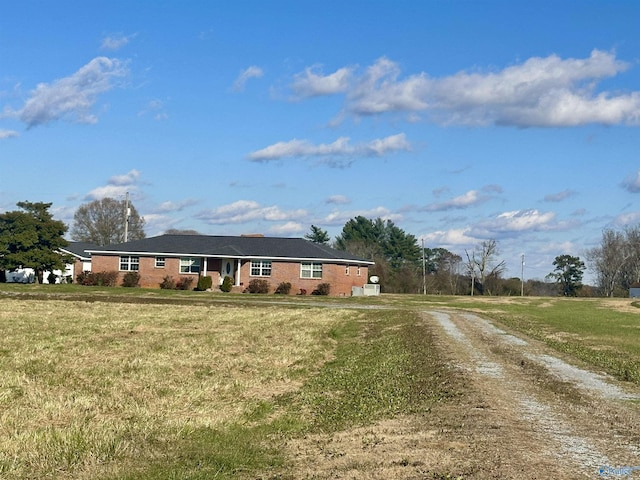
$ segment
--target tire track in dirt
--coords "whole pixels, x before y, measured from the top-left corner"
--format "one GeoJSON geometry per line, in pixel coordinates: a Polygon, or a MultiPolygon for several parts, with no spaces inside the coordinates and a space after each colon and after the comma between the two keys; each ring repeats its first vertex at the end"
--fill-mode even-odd
{"type": "MultiPolygon", "coordinates": [[[[573,366],[549,352],[545,345],[510,334],[477,315],[450,311],[427,311],[424,316],[440,328],[443,343],[448,345],[454,367],[463,370],[488,406],[477,418],[480,422],[502,426],[493,436],[499,456],[510,459],[509,473],[497,478],[517,478],[516,471],[531,472],[520,478],[599,478],[606,467],[640,465],[638,454],[638,410],[624,400],[639,398],[637,392],[626,392],[609,377],[573,366]],[[542,467],[542,475],[535,474],[542,467]]],[[[639,471],[634,471],[626,478],[638,478],[639,471]]]]}

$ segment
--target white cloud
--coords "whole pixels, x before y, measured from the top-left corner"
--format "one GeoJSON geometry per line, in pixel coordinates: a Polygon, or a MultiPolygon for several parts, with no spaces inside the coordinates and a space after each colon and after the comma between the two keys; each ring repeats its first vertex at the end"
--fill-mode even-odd
{"type": "MultiPolygon", "coordinates": [[[[402,78],[399,65],[386,57],[380,58],[359,77],[353,79],[346,91],[346,111],[356,116],[400,112],[415,117],[416,112],[426,112],[433,121],[443,124],[482,125],[499,125],[523,127],[567,127],[596,123],[608,125],[619,124],[640,125],[640,92],[598,92],[596,88],[601,80],[615,76],[627,70],[628,64],[616,59],[615,53],[593,50],[588,58],[573,58],[563,59],[555,55],[531,58],[521,63],[494,72],[460,72],[447,77],[435,78],[423,72],[402,78]]],[[[310,73],[295,80],[313,78],[310,73]]],[[[354,78],[355,72],[348,72],[354,78]]]]}
{"type": "Polygon", "coordinates": [[[460,229],[452,229],[444,231],[438,231],[432,232],[423,236],[426,246],[430,245],[445,246],[445,247],[450,246],[471,245],[477,243],[480,239],[473,237],[470,233],[470,229],[466,228],[460,229]]]}
{"type": "Polygon", "coordinates": [[[0,140],[18,137],[19,133],[17,131],[11,130],[6,130],[0,129],[0,140]]]}
{"type": "Polygon", "coordinates": [[[124,198],[125,194],[131,190],[131,186],[108,185],[104,185],[106,186],[97,187],[93,189],[86,195],[85,199],[90,200],[99,200],[107,197],[112,198],[119,199],[124,198]]]}
{"type": "Polygon", "coordinates": [[[113,176],[108,180],[107,185],[94,188],[85,196],[85,199],[93,200],[106,198],[107,197],[119,199],[124,198],[127,192],[131,192],[137,190],[137,182],[140,176],[140,171],[133,169],[126,174],[113,176]]]}
{"type": "Polygon", "coordinates": [[[560,202],[566,199],[576,195],[576,192],[572,190],[568,189],[563,191],[551,194],[549,194],[544,197],[544,201],[549,202],[560,202]]]}
{"type": "Polygon", "coordinates": [[[476,236],[484,238],[491,238],[500,235],[510,234],[534,231],[545,231],[561,229],[564,224],[555,222],[555,213],[551,212],[541,212],[535,209],[504,212],[491,219],[479,222],[473,226],[473,230],[476,236]]]}
{"type": "Polygon", "coordinates": [[[182,219],[173,218],[167,215],[151,213],[144,214],[145,225],[145,229],[149,237],[162,234],[168,230],[177,226],[182,219]]]}
{"type": "Polygon", "coordinates": [[[243,91],[245,87],[247,81],[252,78],[258,78],[262,77],[264,73],[262,69],[256,66],[251,66],[246,69],[242,71],[234,83],[233,88],[234,91],[243,91]]]}
{"type": "Polygon", "coordinates": [[[291,221],[284,224],[271,227],[268,232],[271,233],[282,236],[287,236],[295,234],[299,234],[305,231],[308,227],[298,222],[291,221]]]}
{"type": "Polygon", "coordinates": [[[129,186],[133,184],[137,181],[140,176],[140,171],[133,169],[127,173],[123,175],[116,175],[111,177],[108,182],[110,185],[119,186],[129,186]]]}
{"type": "Polygon", "coordinates": [[[166,213],[183,211],[183,210],[200,202],[194,199],[187,199],[179,202],[167,201],[163,202],[158,206],[157,210],[160,212],[166,213]]]}
{"type": "Polygon", "coordinates": [[[435,203],[430,204],[420,209],[422,211],[445,211],[455,209],[461,209],[478,205],[484,203],[491,198],[487,195],[483,195],[479,190],[470,190],[462,195],[455,197],[448,201],[435,203]]]}
{"type": "Polygon", "coordinates": [[[585,208],[579,208],[575,210],[569,215],[576,217],[581,217],[585,215],[586,215],[587,211],[585,208]]]}
{"type": "Polygon", "coordinates": [[[617,215],[613,221],[613,224],[618,227],[626,227],[630,225],[635,225],[640,223],[640,211],[639,211],[617,215]]]}
{"type": "Polygon", "coordinates": [[[368,143],[351,145],[349,137],[341,137],[329,144],[313,144],[309,141],[296,139],[286,142],[279,142],[249,154],[248,158],[252,161],[263,162],[290,157],[345,157],[349,158],[360,157],[379,157],[397,151],[408,151],[412,148],[404,133],[400,133],[380,139],[376,139],[368,143]]]}
{"type": "Polygon", "coordinates": [[[307,216],[307,211],[300,209],[285,211],[276,206],[262,206],[258,202],[246,200],[240,200],[230,204],[219,207],[209,211],[202,212],[196,216],[209,224],[236,224],[262,220],[269,221],[285,221],[294,220],[307,216]]]}
{"type": "Polygon", "coordinates": [[[347,204],[351,202],[351,201],[347,196],[341,195],[333,195],[329,197],[328,197],[325,203],[330,204],[337,204],[335,205],[347,204]]]}
{"type": "Polygon", "coordinates": [[[503,188],[499,185],[494,184],[490,184],[483,187],[482,186],[482,191],[488,193],[503,193],[503,188]]]}
{"type": "Polygon", "coordinates": [[[640,193],[640,168],[636,173],[629,175],[620,185],[630,193],[640,193]]]}
{"type": "Polygon", "coordinates": [[[105,37],[102,41],[101,48],[107,50],[117,50],[127,45],[131,39],[137,35],[133,34],[128,36],[121,34],[115,34],[105,37]]]}
{"type": "Polygon", "coordinates": [[[368,218],[380,218],[384,220],[401,221],[403,218],[401,214],[393,213],[388,209],[380,206],[372,209],[364,210],[340,211],[334,211],[324,217],[319,223],[326,225],[344,225],[349,220],[358,216],[362,216],[368,218]]]}
{"type": "Polygon", "coordinates": [[[329,75],[322,75],[322,72],[316,73],[318,67],[307,68],[304,72],[295,75],[291,88],[296,98],[305,98],[317,96],[330,95],[347,91],[349,86],[349,82],[353,69],[348,67],[341,68],[329,75]]]}
{"type": "Polygon", "coordinates": [[[424,110],[429,106],[426,100],[431,82],[424,74],[412,76],[405,80],[399,82],[400,68],[396,63],[383,57],[367,69],[364,75],[360,78],[355,87],[348,92],[347,97],[348,110],[358,115],[365,115],[396,111],[410,111],[424,110]]]}
{"type": "Polygon", "coordinates": [[[120,60],[103,57],[96,57],[70,76],[57,80],[50,84],[40,83],[31,93],[23,108],[17,111],[6,111],[7,115],[16,117],[31,127],[46,124],[59,119],[67,119],[74,120],[80,123],[97,123],[97,117],[90,111],[99,95],[113,89],[113,80],[127,75],[127,70],[125,66],[120,60]]]}
{"type": "MultiPolygon", "coordinates": [[[[569,241],[562,242],[551,242],[543,244],[539,247],[539,253],[556,255],[560,252],[566,253],[567,252],[574,252],[577,250],[576,246],[573,242],[569,241]]],[[[547,266],[551,264],[551,262],[547,262],[547,266]]]]}

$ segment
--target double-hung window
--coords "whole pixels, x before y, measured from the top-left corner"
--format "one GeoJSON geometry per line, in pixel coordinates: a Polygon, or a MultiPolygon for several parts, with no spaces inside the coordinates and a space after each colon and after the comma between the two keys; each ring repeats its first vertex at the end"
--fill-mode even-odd
{"type": "Polygon", "coordinates": [[[120,260],[119,267],[120,271],[139,271],[139,256],[120,256],[120,260]]]}
{"type": "Polygon", "coordinates": [[[200,258],[194,257],[180,257],[180,273],[200,273],[200,258]]]}
{"type": "Polygon", "coordinates": [[[251,276],[271,276],[272,264],[271,260],[251,260],[251,276]]]}
{"type": "Polygon", "coordinates": [[[164,268],[165,266],[166,260],[165,262],[165,257],[155,257],[155,267],[158,268],[164,268]]]}
{"type": "Polygon", "coordinates": [[[322,278],[322,263],[310,262],[302,262],[300,274],[301,278],[322,278]]]}

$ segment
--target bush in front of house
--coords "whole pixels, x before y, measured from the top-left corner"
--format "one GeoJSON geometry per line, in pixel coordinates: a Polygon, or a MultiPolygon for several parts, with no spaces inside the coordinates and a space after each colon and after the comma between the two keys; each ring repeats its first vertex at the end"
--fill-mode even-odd
{"type": "Polygon", "coordinates": [[[139,287],[140,275],[138,272],[134,271],[130,271],[125,274],[122,281],[122,286],[125,287],[139,287]]]}
{"type": "Polygon", "coordinates": [[[172,276],[168,275],[163,278],[163,280],[160,284],[160,288],[163,289],[173,290],[176,289],[176,283],[172,276]]]}
{"type": "Polygon", "coordinates": [[[113,271],[93,272],[85,271],[77,275],[77,282],[82,285],[89,286],[101,286],[114,287],[117,285],[118,273],[117,271],[113,271]]]}
{"type": "Polygon", "coordinates": [[[76,276],[76,280],[78,284],[83,285],[90,285],[89,280],[91,274],[92,273],[87,271],[83,271],[76,276]]]}
{"type": "Polygon", "coordinates": [[[312,295],[321,295],[325,296],[330,294],[330,284],[328,283],[321,283],[317,285],[316,289],[312,291],[312,295]]]}
{"type": "Polygon", "coordinates": [[[249,282],[248,288],[247,286],[246,292],[250,293],[267,294],[270,290],[270,286],[268,281],[263,279],[254,279],[249,282]]]}
{"type": "Polygon", "coordinates": [[[204,291],[208,290],[212,288],[213,281],[212,277],[208,276],[201,276],[198,278],[198,282],[196,288],[197,291],[204,291]]]}
{"type": "Polygon", "coordinates": [[[225,276],[221,285],[220,286],[220,290],[223,292],[227,292],[225,293],[231,292],[233,285],[233,278],[229,276],[225,276]]]}
{"type": "Polygon", "coordinates": [[[281,282],[276,289],[274,293],[277,294],[289,294],[292,286],[290,282],[281,282]]]}
{"type": "Polygon", "coordinates": [[[178,290],[189,290],[194,281],[194,277],[183,276],[179,278],[179,279],[176,283],[176,287],[174,287],[178,290]]]}

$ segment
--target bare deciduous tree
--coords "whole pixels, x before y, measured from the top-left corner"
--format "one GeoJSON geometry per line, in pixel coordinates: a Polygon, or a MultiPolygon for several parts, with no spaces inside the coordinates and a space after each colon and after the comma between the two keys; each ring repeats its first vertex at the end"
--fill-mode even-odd
{"type": "Polygon", "coordinates": [[[595,271],[598,285],[604,296],[626,295],[628,288],[640,282],[640,226],[628,227],[623,231],[617,231],[610,229],[604,230],[601,241],[600,246],[590,249],[587,253],[587,258],[590,263],[590,267],[595,271]]]}
{"type": "MultiPolygon", "coordinates": [[[[106,198],[81,205],[74,215],[74,223],[71,231],[72,239],[78,241],[91,242],[101,246],[124,242],[125,238],[125,223],[127,216],[127,203],[123,200],[116,200],[112,198],[106,198]]],[[[146,238],[144,230],[145,220],[138,213],[134,206],[129,203],[128,234],[128,240],[135,240],[146,238]]]]}
{"type": "Polygon", "coordinates": [[[592,249],[588,251],[587,256],[596,272],[596,276],[598,285],[602,290],[602,294],[607,297],[612,296],[623,274],[623,268],[626,255],[624,251],[624,238],[623,233],[608,229],[602,232],[603,234],[600,246],[592,249]]]}
{"type": "Polygon", "coordinates": [[[471,254],[465,250],[467,258],[466,267],[472,279],[472,288],[471,292],[472,296],[476,288],[483,294],[492,295],[489,279],[495,280],[499,279],[505,269],[505,260],[499,261],[495,258],[499,255],[497,241],[494,239],[484,241],[478,246],[474,250],[471,254]]]}

